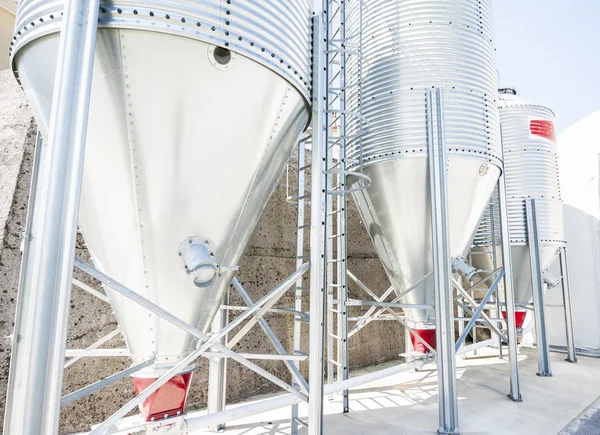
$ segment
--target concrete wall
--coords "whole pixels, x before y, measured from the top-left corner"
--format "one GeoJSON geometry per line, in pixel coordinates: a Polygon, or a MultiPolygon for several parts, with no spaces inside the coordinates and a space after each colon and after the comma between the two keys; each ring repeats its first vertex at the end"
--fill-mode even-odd
{"type": "MultiPolygon", "coordinates": [[[[9,73],[0,73],[0,178],[0,222],[2,246],[0,253],[0,338],[12,334],[20,258],[20,236],[24,225],[35,133],[31,112],[22,94],[9,73]]],[[[283,177],[250,242],[240,266],[239,279],[252,298],[256,300],[294,270],[296,250],[296,208],[285,201],[286,192],[285,177],[283,177]]],[[[84,348],[111,331],[117,326],[110,307],[77,289],[73,289],[68,344],[69,348],[84,348]]],[[[61,418],[61,432],[66,433],[83,430],[107,417],[133,396],[130,380],[126,379],[114,385],[64,408],[61,418]]],[[[398,324],[390,322],[374,322],[350,339],[351,367],[358,367],[395,359],[403,349],[403,330],[398,324]]],[[[378,294],[384,293],[389,284],[353,204],[349,204],[349,268],[378,294]]],[[[82,360],[65,370],[64,393],[72,391],[124,368],[130,364],[127,358],[99,358],[82,360]]],[[[234,402],[258,394],[277,391],[277,387],[233,361],[228,368],[228,402],[234,402]]],[[[206,360],[201,360],[201,369],[195,374],[188,402],[188,410],[205,407],[208,373],[206,360]]],[[[3,416],[10,351],[10,341],[4,339],[0,344],[0,424],[3,416]]],[[[236,346],[238,351],[259,352],[270,352],[271,348],[260,328],[256,328],[236,346]]],[[[269,323],[287,349],[291,351],[292,316],[274,315],[269,318],[269,323]]],[[[282,362],[262,362],[261,366],[288,379],[287,370],[282,362]]],[[[277,306],[293,306],[293,294],[289,291],[277,306]]],[[[364,298],[356,286],[350,285],[350,296],[364,298]]],[[[81,238],[78,242],[78,255],[88,257],[81,238]]],[[[232,305],[244,304],[232,290],[232,305]]],[[[295,183],[296,171],[292,160],[290,174],[291,182],[295,183]]],[[[120,339],[114,339],[108,347],[124,346],[120,339]]],[[[92,280],[77,273],[77,277],[99,288],[92,280]]],[[[307,363],[301,363],[302,373],[307,377],[307,363]]],[[[307,324],[303,331],[306,346],[308,328],[307,324]]]]}
{"type": "Polygon", "coordinates": [[[15,23],[16,2],[9,0],[0,0],[0,71],[9,68],[9,49],[10,43],[13,37],[13,31],[15,23]]]}

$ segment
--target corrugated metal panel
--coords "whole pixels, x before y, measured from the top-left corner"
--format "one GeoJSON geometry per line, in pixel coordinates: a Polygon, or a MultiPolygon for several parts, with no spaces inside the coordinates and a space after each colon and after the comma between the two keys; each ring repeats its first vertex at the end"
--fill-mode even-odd
{"type": "Polygon", "coordinates": [[[355,83],[362,78],[362,87],[354,86],[348,92],[351,115],[348,121],[349,135],[355,139],[349,141],[349,158],[362,160],[365,165],[392,159],[427,155],[425,88],[444,88],[445,131],[449,155],[467,155],[499,165],[501,160],[501,145],[497,104],[497,75],[494,56],[491,1],[454,0],[438,1],[408,0],[397,2],[385,0],[364,0],[361,14],[359,1],[348,5],[348,35],[360,35],[363,26],[362,56],[353,56],[348,70],[355,83]],[[359,131],[369,130],[360,140],[359,131]]]}
{"type": "MultiPolygon", "coordinates": [[[[311,55],[310,50],[311,28],[311,2],[307,0],[241,0],[165,1],[156,0],[139,2],[131,1],[102,3],[99,20],[100,27],[136,29],[167,33],[200,40],[225,47],[251,58],[272,69],[286,78],[303,93],[306,98],[310,97],[311,77],[311,55]]],[[[19,5],[15,33],[11,49],[13,57],[20,47],[29,41],[47,34],[60,31],[64,2],[47,0],[22,0],[19,5]]]]}

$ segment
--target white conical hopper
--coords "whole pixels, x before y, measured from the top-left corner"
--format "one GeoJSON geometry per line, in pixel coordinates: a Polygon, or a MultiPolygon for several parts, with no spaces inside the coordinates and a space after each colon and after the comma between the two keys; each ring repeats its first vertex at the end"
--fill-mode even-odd
{"type": "MultiPolygon", "coordinates": [[[[444,123],[448,161],[447,171],[451,257],[463,257],[470,247],[474,234],[500,173],[500,134],[496,101],[496,70],[494,57],[491,1],[406,1],[366,0],[362,13],[363,45],[361,55],[349,69],[352,83],[362,79],[362,91],[349,93],[350,112],[362,116],[349,116],[350,156],[356,163],[354,169],[363,171],[372,181],[371,187],[353,194],[361,215],[395,291],[399,295],[416,285],[414,289],[400,300],[404,303],[432,305],[434,299],[432,273],[432,237],[429,188],[426,106],[425,89],[442,88],[444,92],[444,123]],[[359,139],[361,129],[368,132],[359,139]]],[[[430,343],[434,344],[434,309],[406,308],[408,324],[430,343]]],[[[359,8],[350,6],[349,34],[355,34],[361,25],[359,8]]]]}
{"type": "MultiPolygon", "coordinates": [[[[207,331],[237,266],[247,242],[309,118],[310,70],[310,6],[308,0],[272,0],[256,5],[212,0],[200,2],[139,2],[125,5],[105,4],[101,9],[97,42],[79,223],[95,267],[188,323],[207,331]]],[[[32,102],[41,133],[47,135],[61,20],[62,2],[21,1],[12,53],[14,71],[32,102]]],[[[158,363],[135,376],[152,379],[189,354],[195,344],[192,336],[106,287],[107,292],[134,363],[156,356],[158,363]]]]}
{"type": "MultiPolygon", "coordinates": [[[[557,162],[557,150],[554,126],[554,114],[550,109],[532,103],[518,96],[513,88],[500,89],[499,105],[502,133],[511,253],[513,268],[514,298],[517,305],[517,327],[521,328],[525,318],[523,305],[530,303],[532,298],[532,287],[525,202],[526,198],[535,198],[537,222],[540,239],[540,264],[543,272],[550,267],[559,248],[565,245],[562,205],[557,162]]],[[[488,208],[479,227],[472,252],[472,263],[477,269],[490,270],[494,268],[494,258],[493,247],[496,246],[496,267],[501,266],[500,231],[496,192],[490,203],[493,208],[488,208]],[[492,237],[490,217],[493,210],[495,220],[495,243],[492,237]]],[[[557,279],[549,276],[546,271],[545,278],[551,285],[557,283],[557,279]]]]}

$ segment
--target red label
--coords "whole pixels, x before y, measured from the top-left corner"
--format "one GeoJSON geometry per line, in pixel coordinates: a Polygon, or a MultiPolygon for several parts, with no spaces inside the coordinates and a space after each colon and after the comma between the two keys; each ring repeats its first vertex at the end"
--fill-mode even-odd
{"type": "Polygon", "coordinates": [[[552,121],[544,120],[530,120],[530,131],[532,135],[540,136],[549,140],[556,142],[556,136],[554,124],[552,121]]]}

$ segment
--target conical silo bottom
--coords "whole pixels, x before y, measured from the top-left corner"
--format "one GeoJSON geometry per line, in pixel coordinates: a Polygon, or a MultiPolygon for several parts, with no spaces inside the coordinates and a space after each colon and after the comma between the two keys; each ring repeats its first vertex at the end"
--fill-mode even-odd
{"type": "MultiPolygon", "coordinates": [[[[98,34],[80,209],[79,224],[95,266],[103,272],[184,321],[206,332],[233,277],[243,251],[309,118],[309,107],[302,94],[279,75],[257,62],[236,53],[216,59],[213,45],[192,39],[148,31],[99,28],[98,34]],[[206,252],[218,267],[216,276],[202,287],[195,285],[178,251],[180,244],[193,236],[206,241],[206,252]]],[[[156,357],[156,363],[136,374],[136,378],[154,379],[185,358],[197,346],[194,337],[107,287],[107,292],[134,364],[156,357]]],[[[57,33],[30,42],[18,52],[15,62],[20,78],[32,100],[42,134],[47,138],[59,38],[57,33]]]]}
{"type": "MultiPolygon", "coordinates": [[[[532,283],[529,247],[521,243],[511,245],[511,255],[513,279],[513,287],[514,299],[517,311],[521,311],[525,309],[525,305],[531,304],[532,300],[532,283]]],[[[471,260],[473,267],[485,271],[490,271],[494,270],[494,256],[492,247],[474,247],[472,250],[471,260]]],[[[541,270],[543,271],[551,267],[557,256],[557,250],[561,246],[558,244],[550,244],[546,245],[542,244],[540,255],[540,260],[541,270]]],[[[502,252],[501,247],[496,247],[495,263],[497,268],[502,266],[502,252]]],[[[505,303],[504,290],[504,284],[501,280],[498,287],[498,292],[501,303],[505,303]]]]}
{"type": "MultiPolygon", "coordinates": [[[[352,193],[360,214],[395,292],[399,296],[414,286],[413,290],[401,297],[400,303],[433,306],[434,302],[433,276],[427,277],[433,270],[432,258],[433,254],[428,159],[422,157],[402,158],[364,166],[363,171],[373,181],[369,188],[352,193]]],[[[464,256],[471,245],[473,237],[500,173],[499,167],[476,158],[450,154],[448,158],[447,176],[450,252],[452,258],[464,256]]],[[[403,308],[408,326],[421,330],[431,330],[435,324],[435,314],[433,308],[403,308]]]]}

